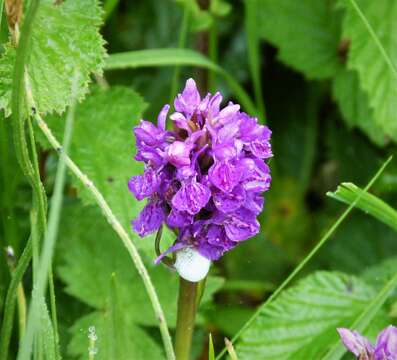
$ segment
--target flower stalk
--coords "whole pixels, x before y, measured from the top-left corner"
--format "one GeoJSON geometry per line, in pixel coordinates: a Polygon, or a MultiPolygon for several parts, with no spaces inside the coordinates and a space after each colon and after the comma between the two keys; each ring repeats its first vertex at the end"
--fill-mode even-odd
{"type": "Polygon", "coordinates": [[[196,311],[198,307],[199,303],[198,299],[203,291],[199,291],[200,284],[204,281],[200,282],[191,282],[180,277],[180,281],[178,303],[176,334],[175,346],[176,360],[189,360],[195,320],[196,311]]]}

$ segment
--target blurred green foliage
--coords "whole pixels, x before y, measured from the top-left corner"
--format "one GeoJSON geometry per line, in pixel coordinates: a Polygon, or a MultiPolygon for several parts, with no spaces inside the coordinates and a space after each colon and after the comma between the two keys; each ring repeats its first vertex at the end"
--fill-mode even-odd
{"type": "MultiPolygon", "coordinates": [[[[223,336],[233,337],[318,241],[343,210],[339,203],[325,196],[342,182],[353,182],[362,189],[387,156],[395,153],[397,136],[395,100],[397,92],[397,37],[393,31],[397,16],[397,1],[356,1],[367,23],[357,13],[350,0],[250,0],[240,1],[148,0],[144,1],[108,0],[102,3],[96,0],[56,1],[42,0],[32,37],[28,69],[37,106],[57,138],[62,139],[65,115],[61,113],[70,103],[71,75],[76,67],[83,72],[71,147],[69,155],[93,181],[137,246],[148,269],[172,332],[176,317],[177,277],[167,268],[152,264],[155,257],[153,236],[141,239],[133,235],[129,223],[142,207],[127,190],[127,179],[143,170],[132,158],[135,153],[132,128],[142,118],[154,121],[160,108],[174,96],[172,82],[177,78],[178,92],[187,77],[210,78],[210,85],[223,92],[225,100],[237,100],[228,80],[207,69],[182,66],[177,74],[174,66],[103,71],[105,56],[103,44],[109,54],[148,49],[176,48],[180,46],[180,34],[184,12],[189,16],[185,47],[197,51],[226,71],[249,95],[257,110],[273,131],[272,188],[266,195],[265,210],[261,216],[261,232],[254,238],[241,244],[213,265],[199,313],[193,352],[196,359],[207,359],[210,332],[216,354],[223,346],[223,336]]],[[[85,188],[78,180],[70,176],[67,182],[58,241],[53,261],[60,334],[60,351],[64,359],[87,359],[89,327],[95,326],[97,338],[95,359],[160,359],[164,357],[157,321],[139,275],[127,253],[85,188]]],[[[267,307],[262,307],[242,335],[236,349],[243,359],[318,359],[337,341],[335,327],[351,325],[367,308],[374,297],[395,274],[397,246],[395,231],[371,217],[384,218],[384,208],[368,214],[356,210],[331,238],[299,276],[299,280],[267,307]]],[[[15,48],[6,25],[7,17],[4,13],[1,27],[0,90],[0,155],[0,247],[12,246],[18,259],[30,235],[31,190],[17,163],[9,104],[11,98],[15,48]]],[[[48,196],[52,194],[58,155],[35,126],[40,174],[48,196]]],[[[397,167],[395,159],[371,190],[368,203],[380,196],[392,209],[397,207],[397,167]]],[[[364,329],[371,337],[385,324],[396,321],[397,294],[394,290],[384,302],[372,325],[364,329]]],[[[4,319],[4,304],[11,273],[3,256],[0,265],[0,319],[4,319]]],[[[54,336],[47,298],[42,303],[43,325],[50,337],[54,336]]],[[[53,340],[45,339],[34,345],[49,352],[48,358],[57,358],[53,340]]],[[[9,358],[14,359],[18,350],[18,326],[15,318],[9,358]]],[[[32,267],[28,268],[23,283],[29,303],[32,287],[32,267]]],[[[162,243],[164,248],[173,242],[174,234],[167,230],[162,243]]],[[[359,192],[339,200],[351,203],[359,192]]]]}

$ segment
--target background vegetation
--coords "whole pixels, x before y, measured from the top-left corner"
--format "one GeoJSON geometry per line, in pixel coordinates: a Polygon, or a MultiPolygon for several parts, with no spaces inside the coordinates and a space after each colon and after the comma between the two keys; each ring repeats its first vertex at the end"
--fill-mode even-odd
{"type": "MultiPolygon", "coordinates": [[[[162,105],[174,97],[189,76],[197,79],[203,89],[222,91],[225,98],[241,103],[245,111],[257,116],[273,130],[272,184],[261,219],[261,234],[242,244],[213,265],[199,312],[192,359],[208,359],[208,336],[211,332],[217,354],[223,349],[223,337],[239,336],[235,344],[240,359],[339,359],[345,354],[338,344],[336,326],[355,327],[371,337],[387,324],[396,323],[397,216],[393,208],[397,199],[397,165],[394,159],[381,172],[367,195],[351,184],[341,187],[331,198],[325,196],[342,182],[352,182],[363,189],[397,147],[397,35],[397,1],[339,0],[152,1],[32,0],[25,2],[16,28],[8,11],[4,10],[1,23],[0,92],[0,247],[12,246],[16,256],[0,260],[0,313],[2,317],[0,357],[16,359],[21,328],[18,319],[21,302],[20,278],[29,305],[35,283],[37,309],[33,353],[34,359],[161,359],[165,357],[157,321],[141,277],[117,234],[117,226],[97,205],[90,182],[67,173],[63,191],[61,164],[56,150],[38,126],[43,118],[59,141],[72,134],[67,154],[95,185],[139,251],[153,283],[172,334],[176,319],[177,276],[163,266],[154,266],[154,237],[140,239],[130,231],[130,222],[143,206],[127,192],[127,179],[143,170],[133,159],[134,143],[131,129],[142,117],[154,121],[162,105]],[[287,290],[280,293],[279,286],[298,265],[287,290]],[[45,260],[51,261],[48,294],[39,285],[47,284],[45,260]],[[89,329],[94,325],[97,339],[89,352],[89,329]],[[52,199],[46,237],[47,198],[52,199]],[[57,237],[55,220],[51,222],[51,214],[61,216],[57,237]],[[352,205],[343,213],[343,205],[335,199],[352,205]],[[56,243],[53,255],[50,247],[51,237],[56,243]],[[356,204],[362,211],[350,209],[356,204]]],[[[166,241],[172,242],[172,234],[166,234],[166,241]]]]}

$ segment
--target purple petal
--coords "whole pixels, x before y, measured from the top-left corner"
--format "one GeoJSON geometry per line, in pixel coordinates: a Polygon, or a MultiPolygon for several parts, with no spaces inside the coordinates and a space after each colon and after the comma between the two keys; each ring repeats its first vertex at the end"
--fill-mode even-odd
{"type": "Polygon", "coordinates": [[[162,253],[155,259],[155,263],[156,265],[160,263],[163,258],[169,254],[179,250],[187,246],[187,244],[177,242],[173,245],[169,247],[166,251],[162,253]]]}
{"type": "Polygon", "coordinates": [[[168,147],[166,157],[169,162],[177,167],[184,166],[189,166],[190,164],[190,156],[191,146],[187,145],[185,142],[179,141],[175,141],[168,147]]]}
{"type": "Polygon", "coordinates": [[[230,215],[225,222],[225,226],[226,234],[229,239],[233,241],[241,241],[246,240],[252,237],[258,233],[260,227],[259,223],[256,219],[255,214],[244,208],[242,208],[237,210],[234,214],[230,215]]]}
{"type": "Polygon", "coordinates": [[[214,121],[214,122],[218,122],[220,124],[225,124],[230,122],[234,120],[240,108],[240,105],[236,104],[229,103],[226,107],[221,110],[214,121]]]}
{"type": "Polygon", "coordinates": [[[155,146],[159,144],[163,141],[165,136],[165,132],[156,127],[153,123],[149,122],[150,121],[141,120],[140,125],[135,127],[134,127],[133,131],[135,135],[136,139],[138,145],[142,143],[151,146],[155,146]]]}
{"type": "Polygon", "coordinates": [[[170,209],[172,210],[167,218],[167,225],[171,227],[177,227],[179,228],[187,226],[191,224],[192,224],[193,220],[193,215],[192,215],[185,211],[179,211],[174,209],[170,209]]]}
{"type": "Polygon", "coordinates": [[[170,108],[170,105],[166,104],[162,109],[159,114],[157,120],[158,124],[158,128],[163,131],[165,131],[166,127],[166,119],[168,112],[170,108]]]}
{"type": "Polygon", "coordinates": [[[345,347],[356,356],[363,360],[370,360],[370,357],[373,353],[373,348],[369,341],[364,337],[357,332],[356,331],[352,331],[346,328],[338,328],[337,330],[345,347]]]}
{"type": "Polygon", "coordinates": [[[164,155],[160,149],[151,147],[144,144],[142,144],[138,147],[138,151],[134,158],[138,161],[143,161],[148,164],[155,168],[159,168],[161,166],[165,164],[165,162],[164,155]]]}
{"type": "Polygon", "coordinates": [[[246,191],[250,191],[261,192],[266,191],[269,189],[271,181],[270,170],[267,164],[265,164],[262,160],[258,159],[244,158],[246,159],[241,160],[241,167],[243,168],[242,172],[244,175],[243,181],[244,187],[246,191]]]}
{"type": "Polygon", "coordinates": [[[217,260],[227,251],[234,247],[236,244],[229,240],[227,237],[223,226],[215,225],[211,224],[207,225],[201,224],[198,230],[192,232],[195,240],[193,244],[198,250],[201,254],[211,260],[217,260]]]}
{"type": "Polygon", "coordinates": [[[377,338],[375,349],[375,360],[397,360],[397,328],[391,325],[390,325],[379,334],[377,338]]]}
{"type": "Polygon", "coordinates": [[[249,210],[258,215],[262,212],[264,203],[264,198],[260,193],[256,192],[248,191],[250,192],[246,192],[246,200],[244,204],[244,207],[249,210]]]}
{"type": "Polygon", "coordinates": [[[228,193],[217,191],[213,193],[213,201],[215,205],[218,210],[224,213],[228,213],[232,212],[236,210],[244,203],[245,199],[245,192],[241,185],[236,185],[232,191],[228,193]]]}
{"type": "Polygon", "coordinates": [[[151,195],[158,189],[160,182],[159,178],[156,172],[151,169],[147,169],[143,175],[138,175],[131,178],[128,183],[129,190],[133,193],[138,200],[141,200],[151,195]]]}
{"type": "Polygon", "coordinates": [[[133,229],[139,236],[143,237],[158,230],[162,223],[165,219],[165,212],[161,202],[159,201],[152,200],[148,202],[148,203],[139,214],[137,218],[132,221],[133,229]]]}
{"type": "Polygon", "coordinates": [[[206,186],[199,183],[194,179],[193,179],[183,184],[181,188],[175,195],[172,200],[172,204],[177,210],[182,211],[186,211],[193,215],[198,213],[208,202],[211,196],[210,190],[206,186]]]}
{"type": "Polygon", "coordinates": [[[230,192],[237,184],[240,180],[242,175],[241,169],[237,160],[230,160],[232,161],[217,162],[210,168],[208,172],[209,178],[213,185],[219,189],[225,192],[230,192]]]}
{"type": "Polygon", "coordinates": [[[188,133],[189,135],[192,131],[192,130],[189,125],[186,118],[182,113],[176,112],[170,116],[170,118],[174,123],[175,126],[180,129],[186,130],[188,133]]]}
{"type": "Polygon", "coordinates": [[[194,80],[190,78],[187,81],[184,89],[182,93],[177,96],[175,100],[174,105],[176,111],[184,113],[189,119],[196,110],[200,103],[200,95],[197,89],[196,84],[194,80]]]}

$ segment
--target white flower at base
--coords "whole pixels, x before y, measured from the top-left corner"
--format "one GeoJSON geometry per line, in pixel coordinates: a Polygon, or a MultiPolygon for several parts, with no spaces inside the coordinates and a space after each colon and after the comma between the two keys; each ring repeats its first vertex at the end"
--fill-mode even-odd
{"type": "Polygon", "coordinates": [[[196,250],[190,247],[186,247],[176,252],[176,260],[174,266],[179,275],[186,280],[192,282],[197,282],[205,278],[209,270],[211,262],[210,260],[203,256],[196,250]]]}

